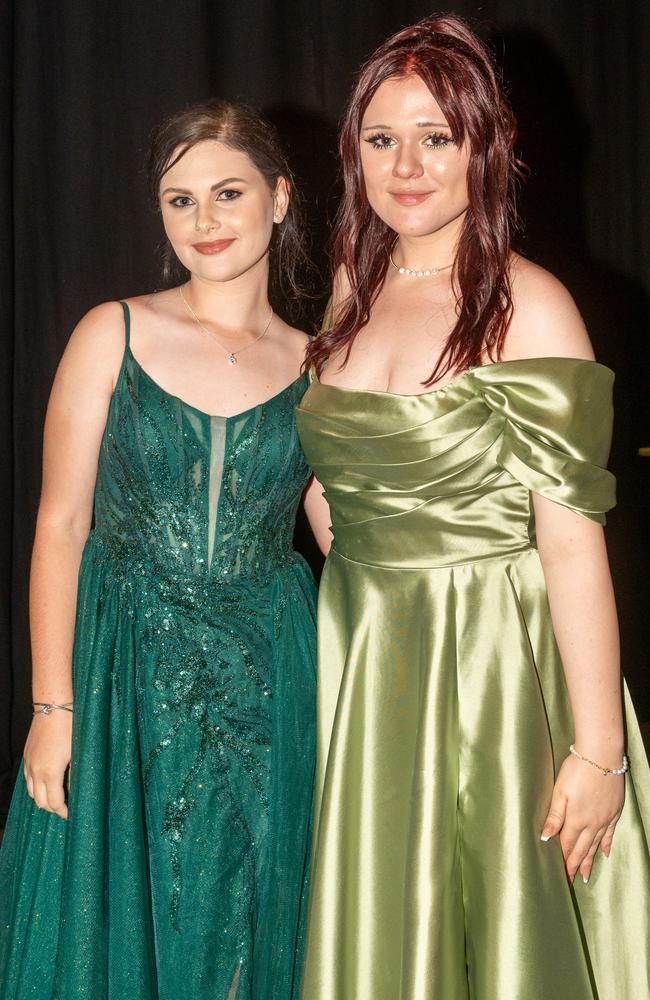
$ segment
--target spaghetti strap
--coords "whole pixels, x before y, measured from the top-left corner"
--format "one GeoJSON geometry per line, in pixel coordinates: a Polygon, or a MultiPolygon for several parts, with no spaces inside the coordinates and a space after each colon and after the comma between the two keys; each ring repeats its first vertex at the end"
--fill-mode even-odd
{"type": "Polygon", "coordinates": [[[113,397],[123,382],[125,370],[129,362],[129,358],[132,358],[130,347],[130,311],[126,301],[119,300],[122,307],[124,317],[125,339],[122,360],[113,391],[113,397]]]}
{"type": "Polygon", "coordinates": [[[122,307],[124,315],[125,333],[125,352],[130,346],[130,311],[128,305],[124,300],[120,300],[120,304],[122,307]]]}

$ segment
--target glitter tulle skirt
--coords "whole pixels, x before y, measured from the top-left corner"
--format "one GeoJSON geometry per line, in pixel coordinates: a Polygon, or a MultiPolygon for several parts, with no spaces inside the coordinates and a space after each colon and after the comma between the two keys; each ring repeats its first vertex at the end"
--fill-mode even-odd
{"type": "Polygon", "coordinates": [[[309,736],[303,727],[311,709],[304,667],[310,656],[308,609],[310,579],[301,566],[279,572],[266,587],[243,585],[220,594],[226,606],[200,625],[203,644],[219,651],[220,691],[211,676],[172,655],[174,641],[186,642],[191,623],[181,608],[169,610],[166,648],[175,676],[167,676],[159,657],[161,645],[148,642],[146,608],[137,608],[123,582],[114,579],[101,541],[91,540],[81,573],[75,687],[75,726],[68,823],[35,807],[19,778],[3,847],[0,880],[3,887],[2,922],[12,928],[2,990],[2,999],[30,997],[76,1000],[83,998],[228,998],[233,984],[241,979],[236,996],[266,997],[264,983],[276,983],[279,997],[291,997],[302,921],[311,771],[309,736]],[[233,674],[249,677],[247,705],[234,697],[229,710],[226,691],[242,687],[233,674]]]}

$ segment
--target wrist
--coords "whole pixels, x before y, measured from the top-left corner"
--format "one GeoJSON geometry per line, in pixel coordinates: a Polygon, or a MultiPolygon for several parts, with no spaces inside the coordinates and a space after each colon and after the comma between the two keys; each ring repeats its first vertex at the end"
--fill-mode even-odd
{"type": "Polygon", "coordinates": [[[72,715],[73,711],[73,702],[32,702],[33,717],[41,715],[45,716],[49,716],[55,713],[66,715],[72,715]]]}
{"type": "Polygon", "coordinates": [[[605,764],[602,759],[595,760],[583,754],[576,748],[575,744],[570,744],[569,751],[570,756],[579,760],[583,763],[600,770],[604,776],[610,775],[617,776],[625,775],[629,769],[629,761],[626,755],[622,755],[621,759],[616,766],[605,764]]]}
{"type": "Polygon", "coordinates": [[[32,704],[72,704],[73,700],[73,693],[69,690],[62,693],[47,691],[34,691],[32,694],[32,704]]]}
{"type": "Polygon", "coordinates": [[[599,755],[604,758],[610,758],[614,760],[620,760],[625,751],[625,740],[622,727],[616,727],[609,730],[597,731],[593,727],[586,729],[576,726],[575,735],[573,742],[579,751],[590,756],[599,755]]]}
{"type": "Polygon", "coordinates": [[[620,768],[625,754],[624,747],[619,750],[615,749],[606,749],[596,746],[583,745],[576,740],[573,745],[580,756],[594,762],[600,767],[612,770],[620,768]]]}

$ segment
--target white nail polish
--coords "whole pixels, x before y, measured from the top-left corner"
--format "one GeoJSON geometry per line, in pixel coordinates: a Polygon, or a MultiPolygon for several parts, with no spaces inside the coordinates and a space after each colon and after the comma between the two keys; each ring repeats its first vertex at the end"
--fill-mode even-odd
{"type": "Polygon", "coordinates": [[[548,842],[550,839],[550,835],[542,835],[540,839],[541,839],[542,842],[548,842]]]}
{"type": "Polygon", "coordinates": [[[583,874],[582,879],[583,877],[583,882],[585,885],[588,884],[589,879],[588,876],[584,876],[583,874]]]}

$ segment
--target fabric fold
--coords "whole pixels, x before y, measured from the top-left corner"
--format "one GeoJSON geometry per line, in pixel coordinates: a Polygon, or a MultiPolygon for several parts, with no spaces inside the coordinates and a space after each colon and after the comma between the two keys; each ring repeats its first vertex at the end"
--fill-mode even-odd
{"type": "Polygon", "coordinates": [[[471,373],[483,398],[493,412],[503,417],[504,427],[498,459],[501,466],[528,489],[574,510],[600,523],[604,523],[604,514],[615,505],[615,479],[605,468],[611,442],[613,372],[596,362],[562,358],[550,358],[519,361],[473,369],[471,373]]]}

